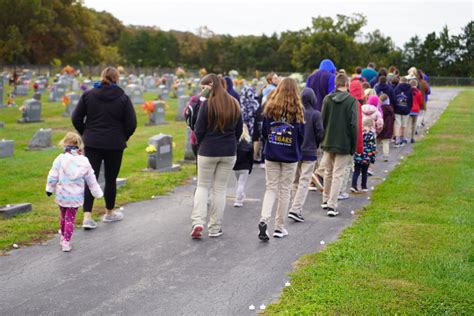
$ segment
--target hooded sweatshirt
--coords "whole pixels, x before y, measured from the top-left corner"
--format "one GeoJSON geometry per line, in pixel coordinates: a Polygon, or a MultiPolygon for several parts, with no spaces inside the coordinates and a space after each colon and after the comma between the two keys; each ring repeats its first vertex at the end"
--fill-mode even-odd
{"type": "Polygon", "coordinates": [[[362,120],[368,117],[372,119],[374,123],[374,129],[371,129],[375,132],[378,133],[382,131],[384,123],[382,115],[378,109],[377,107],[379,100],[377,96],[370,96],[367,103],[362,106],[362,112],[363,116],[362,120]]]}
{"type": "Polygon", "coordinates": [[[382,131],[377,135],[377,138],[382,139],[390,139],[393,137],[394,123],[394,109],[392,105],[386,100],[381,106],[382,108],[384,124],[382,131]]]}
{"type": "Polygon", "coordinates": [[[315,94],[313,90],[309,88],[305,88],[302,92],[302,101],[304,108],[305,130],[304,134],[304,138],[302,146],[302,161],[313,161],[317,160],[316,152],[320,142],[321,142],[324,132],[321,115],[319,111],[314,109],[316,102],[316,98],[315,94]]]}
{"type": "Polygon", "coordinates": [[[250,86],[245,86],[242,90],[240,98],[240,102],[243,122],[248,127],[249,133],[252,137],[254,134],[254,129],[257,113],[258,108],[259,110],[259,104],[255,97],[254,89],[250,86]]]}
{"type": "Polygon", "coordinates": [[[104,195],[98,183],[93,170],[88,159],[77,151],[73,151],[60,154],[54,161],[51,169],[48,174],[46,188],[47,192],[55,193],[55,200],[58,205],[64,207],[72,207],[76,208],[83,205],[85,184],[86,182],[93,196],[99,198],[104,195]]]}
{"type": "Polygon", "coordinates": [[[306,87],[311,88],[315,92],[317,101],[316,104],[316,110],[321,111],[323,101],[326,96],[327,95],[335,90],[335,78],[336,68],[333,62],[329,59],[325,59],[319,64],[319,69],[308,77],[306,83],[306,87]]]}
{"type": "Polygon", "coordinates": [[[375,89],[377,95],[380,96],[381,94],[385,94],[389,97],[389,101],[392,106],[395,107],[396,103],[396,99],[394,93],[394,91],[391,85],[387,83],[377,83],[374,88],[374,91],[375,89]]]}
{"type": "Polygon", "coordinates": [[[326,96],[323,102],[322,117],[323,119],[324,135],[322,143],[322,148],[327,152],[345,155],[353,155],[356,149],[356,146],[358,134],[358,101],[347,92],[337,90],[327,96],[326,96]]]}
{"type": "Polygon", "coordinates": [[[129,98],[120,87],[115,85],[99,85],[90,90],[85,92],[81,97],[71,117],[73,125],[82,136],[86,147],[110,150],[122,150],[126,148],[126,143],[136,129],[137,124],[135,110],[129,98]]]}
{"type": "Polygon", "coordinates": [[[265,159],[270,161],[288,163],[293,163],[301,160],[302,157],[301,148],[304,138],[305,128],[304,124],[295,122],[275,121],[272,117],[265,116],[263,120],[262,134],[265,141],[264,149],[265,159]]]}
{"type": "Polygon", "coordinates": [[[225,79],[227,87],[227,92],[232,96],[240,103],[240,95],[234,90],[233,86],[233,82],[231,78],[227,76],[223,79],[225,79]]]}
{"type": "Polygon", "coordinates": [[[399,83],[395,89],[394,91],[394,95],[396,100],[396,104],[394,108],[395,114],[404,115],[408,115],[411,111],[413,99],[412,97],[412,93],[411,86],[407,83],[399,83]]]}

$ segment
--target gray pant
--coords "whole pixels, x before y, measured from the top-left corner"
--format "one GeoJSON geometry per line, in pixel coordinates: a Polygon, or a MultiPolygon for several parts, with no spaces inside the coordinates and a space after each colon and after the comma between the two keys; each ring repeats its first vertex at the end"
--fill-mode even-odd
{"type": "Polygon", "coordinates": [[[236,160],[236,156],[218,157],[209,157],[198,155],[197,160],[198,167],[197,188],[194,197],[194,205],[191,217],[192,221],[192,225],[205,225],[208,211],[208,201],[210,190],[212,194],[210,206],[210,216],[208,226],[209,232],[215,233],[221,229],[224,213],[226,198],[226,191],[229,178],[236,160]]]}

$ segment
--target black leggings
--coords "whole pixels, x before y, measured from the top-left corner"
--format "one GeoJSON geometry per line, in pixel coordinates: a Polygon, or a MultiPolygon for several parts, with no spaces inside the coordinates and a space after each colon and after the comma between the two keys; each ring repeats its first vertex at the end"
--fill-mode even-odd
{"type": "MultiPolygon", "coordinates": [[[[110,210],[114,209],[116,197],[116,180],[120,170],[123,154],[123,150],[109,150],[86,147],[85,150],[85,155],[88,159],[93,169],[97,179],[99,178],[100,168],[103,160],[104,164],[105,182],[104,197],[106,204],[106,208],[110,210]]],[[[86,184],[84,200],[84,207],[83,205],[84,212],[92,212],[94,199],[89,189],[86,184]]]]}
{"type": "Polygon", "coordinates": [[[354,171],[352,179],[352,187],[357,188],[357,183],[359,175],[362,174],[362,181],[361,185],[362,189],[366,189],[367,187],[367,182],[368,170],[369,164],[355,164],[354,167],[354,171]]]}

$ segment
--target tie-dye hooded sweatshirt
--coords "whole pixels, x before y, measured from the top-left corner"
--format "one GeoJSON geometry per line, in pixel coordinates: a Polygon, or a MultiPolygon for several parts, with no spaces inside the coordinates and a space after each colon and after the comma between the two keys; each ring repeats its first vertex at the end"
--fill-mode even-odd
{"type": "Polygon", "coordinates": [[[96,198],[101,198],[103,193],[98,183],[91,165],[86,157],[74,150],[70,152],[60,154],[54,161],[51,169],[48,175],[46,187],[47,192],[55,193],[55,200],[58,205],[64,207],[78,207],[83,206],[85,185],[86,182],[92,194],[96,198]]]}

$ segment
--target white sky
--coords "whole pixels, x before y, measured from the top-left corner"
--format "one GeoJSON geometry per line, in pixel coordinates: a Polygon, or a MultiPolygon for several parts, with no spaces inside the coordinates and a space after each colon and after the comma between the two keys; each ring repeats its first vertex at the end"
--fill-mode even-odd
{"type": "Polygon", "coordinates": [[[232,1],[212,0],[132,0],[84,0],[85,5],[100,11],[104,10],[109,12],[126,24],[157,26],[164,30],[175,30],[195,32],[198,27],[206,25],[212,31],[219,34],[244,35],[252,34],[256,35],[278,33],[288,30],[299,30],[311,25],[311,18],[319,15],[334,17],[338,14],[351,15],[355,13],[362,13],[366,15],[368,21],[367,26],[362,29],[364,33],[378,29],[385,35],[391,36],[397,46],[401,46],[412,36],[416,34],[423,38],[429,33],[434,31],[439,32],[445,24],[449,27],[450,33],[457,34],[469,21],[473,20],[473,1],[447,0],[443,1],[403,0],[394,1],[370,0],[335,0],[331,1],[303,0],[236,0],[232,1]]]}

